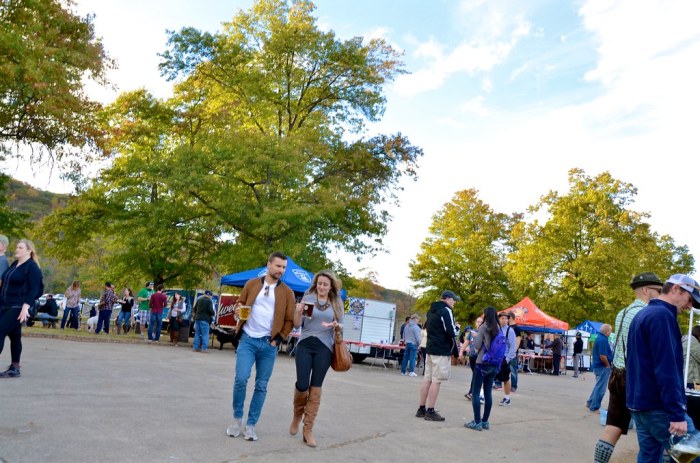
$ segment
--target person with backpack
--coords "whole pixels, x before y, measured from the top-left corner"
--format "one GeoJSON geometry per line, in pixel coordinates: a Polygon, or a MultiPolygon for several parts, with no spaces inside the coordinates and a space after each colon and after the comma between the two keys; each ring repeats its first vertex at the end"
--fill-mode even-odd
{"type": "Polygon", "coordinates": [[[5,337],[10,337],[11,357],[11,364],[4,372],[0,373],[0,378],[20,378],[20,358],[22,350],[21,333],[21,325],[29,318],[29,311],[43,290],[43,276],[39,266],[34,245],[31,241],[23,239],[18,241],[15,250],[15,260],[3,274],[0,278],[0,355],[3,350],[5,337]]]}
{"type": "Polygon", "coordinates": [[[507,348],[499,370],[496,376],[496,380],[502,381],[505,396],[498,405],[502,406],[511,406],[511,401],[510,394],[512,390],[511,375],[511,364],[514,359],[517,363],[517,338],[515,330],[509,323],[510,318],[509,313],[504,311],[499,314],[499,324],[502,332],[507,342],[507,348]]]}
{"type": "Polygon", "coordinates": [[[419,402],[419,407],[415,416],[430,421],[436,421],[440,422],[446,420],[434,408],[439,392],[441,383],[449,379],[451,370],[451,357],[458,333],[455,324],[452,310],[456,302],[462,300],[453,292],[448,290],[442,292],[440,301],[433,302],[428,312],[426,321],[427,337],[424,379],[421,384],[419,402]]]}
{"type": "Polygon", "coordinates": [[[497,313],[494,307],[489,306],[484,309],[483,317],[484,323],[480,326],[474,341],[474,347],[477,352],[476,365],[474,371],[475,376],[472,391],[472,396],[478,396],[483,384],[484,398],[484,412],[481,416],[481,403],[477,400],[472,400],[474,419],[463,425],[467,428],[479,431],[490,429],[489,420],[492,404],[492,386],[495,378],[505,357],[507,349],[507,340],[500,328],[497,318],[497,313]]]}

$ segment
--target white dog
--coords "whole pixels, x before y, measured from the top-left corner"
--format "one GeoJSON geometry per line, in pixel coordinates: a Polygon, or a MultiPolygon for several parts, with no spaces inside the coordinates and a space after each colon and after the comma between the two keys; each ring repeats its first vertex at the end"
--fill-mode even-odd
{"type": "Polygon", "coordinates": [[[97,315],[89,318],[88,319],[86,323],[88,332],[90,333],[94,333],[97,325],[98,320],[98,316],[97,315]]]}

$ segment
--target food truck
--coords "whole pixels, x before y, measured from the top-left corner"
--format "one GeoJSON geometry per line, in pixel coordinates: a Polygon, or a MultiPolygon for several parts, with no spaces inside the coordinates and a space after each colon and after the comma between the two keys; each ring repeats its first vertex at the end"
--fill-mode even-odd
{"type": "Polygon", "coordinates": [[[396,322],[396,304],[362,298],[347,297],[346,302],[343,335],[345,341],[351,341],[348,345],[354,361],[359,363],[369,356],[374,354],[373,349],[376,349],[368,344],[375,344],[392,343],[396,322]]]}

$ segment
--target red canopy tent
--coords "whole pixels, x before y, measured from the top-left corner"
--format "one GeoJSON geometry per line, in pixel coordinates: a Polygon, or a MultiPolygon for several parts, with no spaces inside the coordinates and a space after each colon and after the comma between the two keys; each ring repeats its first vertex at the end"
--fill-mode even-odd
{"type": "Polygon", "coordinates": [[[547,314],[535,305],[534,301],[526,297],[513,306],[502,312],[511,312],[515,313],[517,326],[527,331],[550,332],[562,333],[568,330],[569,324],[547,314]]]}

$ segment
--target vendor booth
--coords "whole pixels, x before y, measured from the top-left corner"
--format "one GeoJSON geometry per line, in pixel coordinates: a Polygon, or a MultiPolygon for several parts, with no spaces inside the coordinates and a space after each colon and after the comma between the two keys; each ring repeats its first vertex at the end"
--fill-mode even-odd
{"type": "MultiPolygon", "coordinates": [[[[546,333],[565,334],[569,327],[568,323],[557,319],[542,311],[530,298],[526,297],[513,306],[502,312],[513,312],[518,326],[523,332],[530,333],[536,333],[536,344],[542,345],[542,334],[546,333]]],[[[523,349],[518,349],[519,362],[524,369],[532,369],[544,372],[550,372],[552,368],[552,355],[537,346],[534,351],[523,349]]],[[[561,358],[565,358],[564,352],[561,358]]]]}
{"type": "Polygon", "coordinates": [[[573,329],[582,332],[586,332],[590,334],[599,334],[602,326],[604,322],[599,322],[588,320],[586,320],[573,329]]]}

